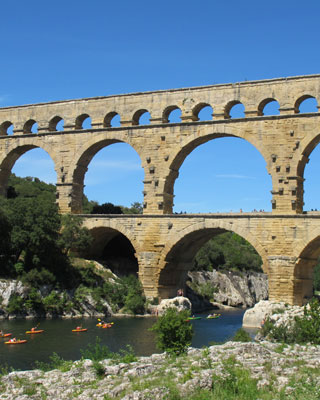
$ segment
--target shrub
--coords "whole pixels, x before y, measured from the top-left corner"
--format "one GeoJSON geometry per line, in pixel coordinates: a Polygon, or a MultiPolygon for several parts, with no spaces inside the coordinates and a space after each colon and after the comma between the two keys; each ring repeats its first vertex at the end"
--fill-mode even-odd
{"type": "Polygon", "coordinates": [[[95,344],[89,344],[86,349],[82,350],[82,348],[80,351],[83,359],[90,359],[93,361],[100,361],[112,357],[112,353],[107,346],[103,345],[101,345],[101,340],[97,336],[95,344]]]}
{"type": "Polygon", "coordinates": [[[161,316],[151,329],[156,333],[156,342],[159,349],[167,352],[170,354],[180,354],[186,351],[191,342],[193,334],[193,329],[192,324],[187,323],[186,321],[190,315],[189,311],[178,312],[176,308],[168,308],[165,313],[161,316]]]}
{"type": "Polygon", "coordinates": [[[10,296],[6,311],[10,314],[15,314],[24,313],[25,311],[24,304],[24,300],[21,296],[14,294],[10,296]]]}
{"type": "Polygon", "coordinates": [[[310,301],[310,303],[304,307],[304,315],[301,317],[296,317],[293,322],[289,325],[282,324],[278,326],[275,326],[270,319],[267,319],[261,330],[262,335],[279,342],[288,343],[298,343],[302,344],[305,343],[320,344],[320,338],[319,334],[320,330],[320,302],[315,298],[310,301]]]}
{"type": "Polygon", "coordinates": [[[237,330],[235,334],[231,340],[233,341],[240,342],[251,342],[252,340],[249,334],[242,328],[241,328],[237,330]]]}

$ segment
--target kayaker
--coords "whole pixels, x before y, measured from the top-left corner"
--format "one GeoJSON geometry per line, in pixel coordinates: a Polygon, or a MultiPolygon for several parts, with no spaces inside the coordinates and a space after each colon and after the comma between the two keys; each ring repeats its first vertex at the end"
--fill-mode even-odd
{"type": "Polygon", "coordinates": [[[16,338],[13,338],[8,341],[12,342],[16,342],[17,341],[16,338]]]}
{"type": "Polygon", "coordinates": [[[82,326],[77,326],[76,328],[77,330],[81,330],[82,328],[82,326]]]}

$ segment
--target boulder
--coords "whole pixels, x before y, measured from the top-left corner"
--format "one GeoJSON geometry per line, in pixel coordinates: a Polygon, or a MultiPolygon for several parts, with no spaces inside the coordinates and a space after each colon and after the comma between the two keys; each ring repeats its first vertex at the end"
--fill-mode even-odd
{"type": "Polygon", "coordinates": [[[165,310],[168,308],[175,308],[179,311],[187,310],[191,310],[191,303],[189,299],[185,297],[181,296],[180,296],[170,299],[163,299],[157,307],[158,315],[160,315],[164,314],[165,310]]]}

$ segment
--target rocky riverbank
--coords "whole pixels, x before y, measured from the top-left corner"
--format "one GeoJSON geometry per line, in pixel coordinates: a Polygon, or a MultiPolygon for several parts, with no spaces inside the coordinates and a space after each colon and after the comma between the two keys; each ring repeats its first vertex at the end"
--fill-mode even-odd
{"type": "Polygon", "coordinates": [[[251,398],[278,399],[288,399],[319,398],[320,390],[320,346],[285,346],[268,342],[250,343],[228,342],[222,345],[214,346],[203,349],[190,348],[185,356],[170,358],[163,354],[155,354],[149,357],[141,357],[136,362],[128,363],[121,362],[116,364],[110,360],[104,360],[99,363],[88,360],[78,361],[48,372],[44,372],[40,370],[12,372],[2,377],[0,383],[0,396],[2,400],[47,399],[112,399],[135,400],[154,399],[194,399],[197,392],[208,393],[207,398],[218,390],[238,390],[240,398],[247,398],[244,391],[251,389],[251,398]],[[315,397],[302,397],[312,393],[315,397]],[[255,391],[257,397],[252,397],[252,391],[255,391]]]}
{"type": "Polygon", "coordinates": [[[195,313],[213,308],[238,307],[246,308],[251,307],[261,300],[266,300],[268,297],[268,280],[266,274],[255,272],[239,272],[225,271],[221,272],[216,270],[211,271],[193,271],[188,273],[186,297],[188,297],[192,304],[192,308],[195,313]]]}

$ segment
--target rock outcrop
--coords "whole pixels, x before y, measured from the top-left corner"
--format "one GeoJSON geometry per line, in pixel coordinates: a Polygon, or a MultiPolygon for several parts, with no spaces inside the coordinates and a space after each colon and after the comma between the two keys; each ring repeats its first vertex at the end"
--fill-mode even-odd
{"type": "Polygon", "coordinates": [[[177,297],[170,299],[165,299],[161,301],[157,308],[158,315],[162,315],[165,311],[167,308],[171,308],[171,307],[175,308],[179,311],[187,310],[191,310],[192,307],[189,299],[185,297],[181,296],[177,296],[177,297]]]}
{"type": "Polygon", "coordinates": [[[243,327],[252,328],[259,328],[268,317],[277,327],[280,323],[286,325],[289,323],[297,316],[302,316],[303,314],[304,307],[295,306],[291,306],[285,303],[281,302],[261,301],[252,308],[246,311],[243,318],[243,327]]]}
{"type": "MultiPolygon", "coordinates": [[[[37,370],[12,372],[0,378],[0,398],[8,400],[39,399],[43,398],[61,400],[75,398],[81,400],[114,398],[126,400],[159,400],[173,398],[170,388],[175,390],[175,398],[191,398],[199,388],[207,391],[203,393],[209,395],[216,385],[234,389],[240,387],[246,370],[255,381],[250,388],[254,385],[268,393],[268,398],[291,398],[290,393],[300,392],[304,396],[293,398],[318,398],[318,396],[308,396],[307,390],[314,390],[315,385],[319,387],[320,346],[308,346],[294,345],[279,349],[279,345],[268,342],[253,343],[228,342],[224,344],[201,349],[190,348],[186,357],[169,358],[164,354],[154,354],[149,357],[142,357],[131,363],[115,363],[110,359],[99,362],[99,375],[97,375],[97,364],[89,360],[76,361],[62,371],[56,369],[48,372],[37,370]],[[236,367],[237,373],[229,374],[236,367]]],[[[257,398],[266,398],[260,393],[257,398]]]]}
{"type": "Polygon", "coordinates": [[[194,311],[198,311],[210,308],[215,305],[219,307],[223,305],[235,307],[242,307],[244,308],[251,307],[258,302],[268,298],[268,284],[267,275],[255,272],[232,272],[228,271],[224,272],[213,270],[214,271],[192,272],[188,273],[189,282],[188,284],[189,288],[187,292],[187,296],[191,301],[194,311]],[[197,294],[194,288],[200,288],[210,283],[215,290],[211,299],[206,298],[197,294]]]}

